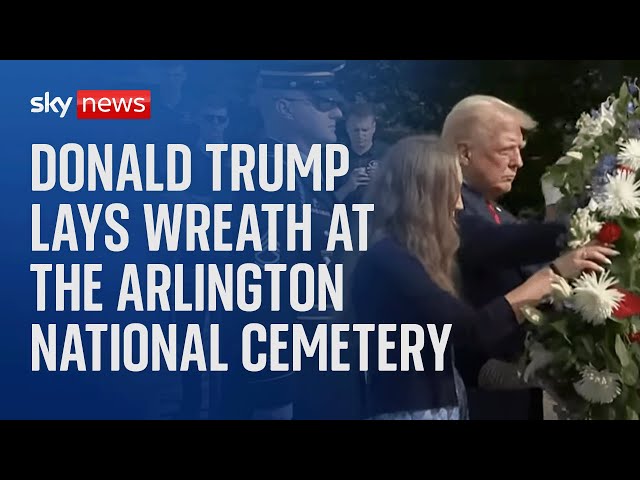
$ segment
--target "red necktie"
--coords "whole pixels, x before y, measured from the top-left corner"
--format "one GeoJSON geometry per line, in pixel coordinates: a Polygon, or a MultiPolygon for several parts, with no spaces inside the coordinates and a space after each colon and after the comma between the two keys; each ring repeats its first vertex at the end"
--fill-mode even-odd
{"type": "Polygon", "coordinates": [[[494,205],[491,202],[487,201],[487,205],[490,212],[496,223],[497,224],[501,224],[501,221],[499,216],[494,205]]]}

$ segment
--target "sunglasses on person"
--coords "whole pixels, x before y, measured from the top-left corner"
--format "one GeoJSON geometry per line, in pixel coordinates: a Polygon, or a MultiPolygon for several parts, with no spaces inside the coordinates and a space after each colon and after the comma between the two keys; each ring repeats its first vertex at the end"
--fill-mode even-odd
{"type": "Polygon", "coordinates": [[[331,111],[337,108],[340,109],[341,107],[341,102],[333,99],[329,99],[321,97],[311,95],[305,98],[285,98],[285,100],[292,101],[302,101],[310,103],[317,111],[324,113],[331,111]]]}
{"type": "Polygon", "coordinates": [[[209,114],[205,114],[201,117],[208,123],[213,123],[222,124],[226,122],[229,116],[223,115],[209,114]]]}

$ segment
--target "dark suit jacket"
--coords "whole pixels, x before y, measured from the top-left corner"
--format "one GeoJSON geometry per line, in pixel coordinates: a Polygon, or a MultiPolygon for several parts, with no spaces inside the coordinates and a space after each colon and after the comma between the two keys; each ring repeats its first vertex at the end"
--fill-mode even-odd
{"type": "MultiPolygon", "coordinates": [[[[378,371],[377,331],[372,333],[369,340],[369,413],[373,415],[401,411],[431,409],[457,405],[451,346],[474,345],[490,354],[498,341],[519,328],[513,310],[504,297],[498,297],[482,308],[476,310],[439,287],[430,277],[420,262],[398,243],[388,238],[375,243],[360,258],[354,271],[351,292],[356,318],[354,323],[379,324],[394,324],[397,328],[386,337],[398,347],[401,343],[400,324],[415,324],[423,326],[426,336],[426,324],[435,324],[438,332],[442,332],[444,324],[453,324],[444,360],[444,371],[436,373],[433,349],[426,346],[421,352],[424,370],[394,371],[378,371]]],[[[399,347],[388,351],[387,361],[400,365],[401,353],[399,347]]]]}
{"type": "MultiPolygon", "coordinates": [[[[502,245],[505,260],[498,262],[482,253],[494,240],[490,238],[481,238],[470,229],[460,228],[462,252],[474,245],[475,255],[460,256],[460,268],[463,295],[468,302],[477,307],[485,304],[497,296],[504,295],[524,282],[532,272],[541,267],[543,263],[552,261],[560,255],[566,230],[563,225],[538,223],[526,224],[517,220],[511,213],[499,205],[495,206],[502,228],[511,228],[517,224],[531,231],[530,239],[519,239],[508,245],[502,245]],[[556,234],[550,237],[551,243],[541,242],[535,232],[548,229],[556,234]]],[[[488,359],[473,349],[467,349],[457,354],[457,362],[467,384],[471,387],[469,393],[471,419],[542,419],[542,399],[540,391],[534,390],[487,392],[475,388],[480,369],[488,359]]],[[[464,209],[459,216],[460,226],[481,221],[488,224],[496,224],[484,198],[464,184],[463,195],[464,209]]],[[[524,332],[520,332],[506,340],[496,352],[496,358],[515,360],[523,353],[524,341],[524,332]]]]}
{"type": "MultiPolygon", "coordinates": [[[[465,269],[464,286],[466,298],[474,304],[482,304],[494,297],[496,293],[504,294],[524,282],[540,265],[535,265],[536,261],[529,264],[511,265],[506,268],[495,268],[494,264],[473,265],[471,269],[466,265],[461,265],[465,269]]],[[[458,217],[462,221],[467,218],[473,217],[495,225],[495,221],[483,197],[465,184],[462,189],[464,208],[458,217]]],[[[498,204],[494,205],[500,220],[500,225],[512,225],[518,223],[523,223],[508,211],[498,204]]],[[[530,245],[533,254],[538,248],[534,245],[530,245]]],[[[469,241],[473,239],[462,237],[462,241],[469,241]]],[[[560,251],[553,251],[553,255],[560,251]]],[[[553,261],[555,257],[548,259],[553,261]]]]}

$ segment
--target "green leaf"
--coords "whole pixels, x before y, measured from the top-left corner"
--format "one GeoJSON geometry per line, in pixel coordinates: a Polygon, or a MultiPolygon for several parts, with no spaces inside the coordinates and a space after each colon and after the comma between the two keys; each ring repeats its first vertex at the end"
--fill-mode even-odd
{"type": "Polygon", "coordinates": [[[631,389],[625,386],[621,386],[621,393],[613,400],[613,405],[616,409],[618,418],[624,418],[627,416],[627,412],[629,395],[631,389]]]}
{"type": "MultiPolygon", "coordinates": [[[[612,275],[621,280],[628,277],[629,264],[628,257],[621,255],[612,259],[612,264],[608,268],[612,275]]],[[[617,243],[616,246],[617,249],[617,243]]]]}
{"type": "Polygon", "coordinates": [[[565,373],[573,369],[576,364],[578,360],[577,354],[571,353],[568,358],[567,358],[564,366],[562,370],[565,373]]]}
{"type": "Polygon", "coordinates": [[[544,328],[548,328],[551,335],[547,342],[544,342],[545,346],[547,350],[556,352],[556,357],[560,351],[564,349],[568,350],[567,345],[566,347],[566,342],[563,337],[558,335],[555,329],[551,329],[551,328],[548,324],[543,326],[544,328]]]}
{"type": "MultiPolygon", "coordinates": [[[[620,238],[615,245],[616,249],[621,253],[620,257],[624,258],[627,262],[626,267],[626,271],[629,272],[631,268],[636,268],[636,266],[629,263],[629,258],[635,253],[637,242],[634,235],[640,230],[640,223],[635,219],[620,218],[617,223],[621,227],[622,233],[620,238]]],[[[623,277],[626,281],[629,277],[628,273],[627,275],[623,277]]]]}
{"type": "Polygon", "coordinates": [[[626,414],[627,412],[626,419],[629,420],[639,420],[638,414],[632,409],[630,407],[626,407],[626,414]]]}
{"type": "Polygon", "coordinates": [[[638,381],[639,373],[638,368],[635,362],[630,362],[627,366],[623,368],[621,374],[622,380],[627,386],[635,387],[638,381]]]}
{"type": "Polygon", "coordinates": [[[637,292],[638,290],[638,284],[637,282],[638,278],[638,274],[639,272],[636,263],[632,261],[630,265],[630,271],[629,278],[628,289],[633,292],[637,292]]]}
{"type": "Polygon", "coordinates": [[[616,373],[620,372],[621,366],[617,358],[613,355],[611,353],[608,348],[598,344],[598,349],[601,353],[605,360],[606,364],[606,368],[610,371],[616,373]]]}
{"type": "Polygon", "coordinates": [[[616,420],[621,419],[621,418],[615,408],[611,405],[609,405],[607,409],[607,415],[604,420],[616,420]]]}
{"type": "Polygon", "coordinates": [[[621,364],[623,368],[628,366],[631,362],[626,346],[620,335],[616,335],[615,344],[615,351],[621,364]]]}
{"type": "Polygon", "coordinates": [[[627,390],[629,390],[627,401],[629,407],[633,408],[636,412],[640,413],[640,397],[637,390],[636,390],[632,388],[627,390]]]}
{"type": "Polygon", "coordinates": [[[556,165],[551,167],[547,170],[547,175],[555,187],[563,186],[566,176],[566,169],[560,168],[565,166],[560,165],[556,165]]]}
{"type": "Polygon", "coordinates": [[[553,363],[557,365],[564,365],[570,360],[571,354],[571,350],[565,346],[555,351],[557,352],[556,353],[554,357],[553,363]]]}
{"type": "Polygon", "coordinates": [[[590,361],[594,357],[595,353],[595,347],[594,342],[592,337],[588,335],[579,336],[579,340],[576,346],[576,355],[580,358],[586,362],[590,361]]]}
{"type": "Polygon", "coordinates": [[[610,319],[611,320],[617,324],[617,326],[622,326],[626,325],[626,323],[625,319],[619,319],[614,316],[611,316],[610,319]]]}
{"type": "Polygon", "coordinates": [[[616,408],[612,405],[603,405],[597,404],[592,406],[591,411],[591,415],[594,420],[615,420],[617,417],[616,412],[616,408]]]}
{"type": "Polygon", "coordinates": [[[601,158],[600,157],[593,149],[589,148],[585,149],[582,149],[583,157],[582,162],[586,165],[594,165],[597,163],[597,159],[601,158]]]}
{"type": "Polygon", "coordinates": [[[626,99],[621,99],[617,107],[616,111],[617,115],[618,125],[626,125],[628,121],[628,104],[633,98],[628,94],[626,99]]]}
{"type": "Polygon", "coordinates": [[[627,103],[630,97],[630,94],[628,86],[626,82],[624,82],[621,86],[619,91],[619,95],[618,97],[620,101],[621,104],[623,101],[626,109],[626,101],[627,103]]]}
{"type": "Polygon", "coordinates": [[[551,323],[550,324],[553,329],[562,334],[565,339],[570,343],[572,342],[569,340],[568,331],[568,323],[567,319],[562,319],[551,323]]]}
{"type": "Polygon", "coordinates": [[[629,348],[631,352],[636,358],[639,363],[640,361],[640,344],[636,343],[632,343],[629,348]]]}

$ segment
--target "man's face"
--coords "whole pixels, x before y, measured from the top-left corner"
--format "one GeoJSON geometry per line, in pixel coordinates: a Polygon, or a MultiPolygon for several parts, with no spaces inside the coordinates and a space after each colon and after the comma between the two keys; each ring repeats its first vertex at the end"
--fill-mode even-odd
{"type": "Polygon", "coordinates": [[[205,108],[200,112],[199,125],[201,137],[205,139],[212,138],[218,138],[223,134],[229,123],[227,108],[221,107],[211,107],[209,108],[205,108]]]}
{"type": "Polygon", "coordinates": [[[519,169],[523,166],[521,151],[525,145],[524,139],[520,125],[515,118],[496,112],[485,124],[479,126],[473,133],[467,148],[464,170],[465,179],[476,189],[490,199],[496,199],[511,191],[513,182],[519,169]]]}
{"type": "Polygon", "coordinates": [[[354,116],[348,118],[346,122],[346,130],[352,146],[357,149],[363,149],[368,147],[372,144],[376,126],[374,118],[370,117],[361,118],[361,117],[354,116]]]}
{"type": "Polygon", "coordinates": [[[291,97],[286,99],[289,103],[289,108],[298,131],[309,143],[335,143],[337,140],[336,129],[337,122],[342,116],[342,112],[337,103],[333,101],[322,98],[309,95],[302,95],[298,97],[291,97]]]}

